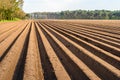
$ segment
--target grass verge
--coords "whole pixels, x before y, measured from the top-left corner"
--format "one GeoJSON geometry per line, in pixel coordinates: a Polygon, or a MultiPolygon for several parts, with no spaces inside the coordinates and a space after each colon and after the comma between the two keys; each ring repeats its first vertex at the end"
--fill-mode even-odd
{"type": "Polygon", "coordinates": [[[22,20],[18,18],[14,18],[13,20],[1,20],[0,23],[3,22],[12,22],[22,20]]]}

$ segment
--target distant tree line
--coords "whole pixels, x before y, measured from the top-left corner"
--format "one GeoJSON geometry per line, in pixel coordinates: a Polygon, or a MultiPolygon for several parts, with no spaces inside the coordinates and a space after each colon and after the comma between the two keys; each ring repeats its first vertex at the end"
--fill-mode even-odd
{"type": "Polygon", "coordinates": [[[13,20],[15,18],[20,18],[20,19],[24,18],[26,14],[23,12],[22,8],[23,4],[23,0],[0,0],[0,20],[13,20]]]}
{"type": "Polygon", "coordinates": [[[30,13],[29,16],[31,18],[38,19],[42,19],[40,18],[45,19],[120,19],[120,10],[113,11],[105,10],[78,10],[72,11],[66,10],[68,11],[54,12],[40,12],[30,13]]]}

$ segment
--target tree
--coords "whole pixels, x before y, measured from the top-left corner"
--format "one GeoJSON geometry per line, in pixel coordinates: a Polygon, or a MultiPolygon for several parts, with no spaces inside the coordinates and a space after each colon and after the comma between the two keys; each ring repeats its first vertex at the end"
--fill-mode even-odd
{"type": "Polygon", "coordinates": [[[0,19],[1,19],[5,20],[3,19],[10,20],[17,17],[18,18],[24,18],[22,17],[26,14],[22,11],[23,1],[24,0],[0,0],[0,19]],[[17,13],[17,14],[16,15],[16,13],[17,13]],[[19,16],[18,17],[18,15],[19,15],[19,16]]]}

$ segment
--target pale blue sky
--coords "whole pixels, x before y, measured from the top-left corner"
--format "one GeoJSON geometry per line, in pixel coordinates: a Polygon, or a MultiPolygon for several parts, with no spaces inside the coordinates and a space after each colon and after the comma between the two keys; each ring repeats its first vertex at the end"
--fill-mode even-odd
{"type": "Polygon", "coordinates": [[[95,9],[99,10],[103,9],[112,10],[120,10],[120,0],[24,0],[24,4],[23,9],[25,12],[54,12],[58,11],[71,10],[76,10],[80,9],[85,10],[95,10],[95,9]]]}

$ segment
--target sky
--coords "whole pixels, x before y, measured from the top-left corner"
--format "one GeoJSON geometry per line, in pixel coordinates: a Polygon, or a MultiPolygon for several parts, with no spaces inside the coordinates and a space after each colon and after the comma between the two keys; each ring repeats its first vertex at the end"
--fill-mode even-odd
{"type": "Polygon", "coordinates": [[[68,10],[77,10],[81,9],[82,10],[103,10],[101,9],[110,10],[120,10],[120,0],[24,0],[24,4],[23,9],[26,13],[37,12],[58,12],[68,10]]]}

